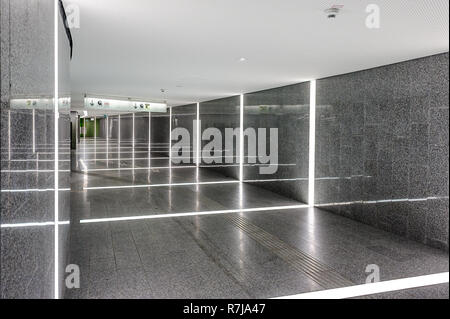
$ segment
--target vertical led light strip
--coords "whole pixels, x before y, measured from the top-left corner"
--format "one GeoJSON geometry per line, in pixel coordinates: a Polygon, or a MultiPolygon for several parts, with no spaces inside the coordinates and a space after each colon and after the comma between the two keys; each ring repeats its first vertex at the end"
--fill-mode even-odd
{"type": "Polygon", "coordinates": [[[59,182],[59,174],[58,170],[59,156],[58,125],[59,113],[58,109],[59,93],[59,49],[58,51],[59,43],[58,39],[59,35],[58,31],[59,25],[59,0],[54,0],[54,81],[55,79],[54,88],[54,138],[55,148],[54,169],[55,173],[54,180],[54,189],[55,187],[54,196],[54,298],[59,299],[59,223],[59,198],[58,194],[59,182]]]}
{"type": "Polygon", "coordinates": [[[170,106],[169,111],[169,165],[171,168],[172,158],[172,109],[170,106]]]}
{"type": "Polygon", "coordinates": [[[243,174],[244,154],[244,96],[242,93],[240,96],[240,120],[239,141],[239,179],[242,183],[243,179],[243,174]]]}
{"type": "Polygon", "coordinates": [[[314,203],[315,199],[314,197],[315,183],[315,145],[316,123],[316,80],[312,80],[310,83],[310,121],[309,126],[310,124],[309,137],[309,166],[308,189],[308,203],[310,207],[314,207],[314,203]]]}
{"type": "MultiPolygon", "coordinates": [[[[120,154],[120,150],[121,136],[121,116],[119,113],[118,118],[118,142],[119,152],[120,154]]],[[[108,123],[108,118],[106,119],[107,121],[108,123]]]]}
{"type": "Polygon", "coordinates": [[[96,120],[96,116],[94,116],[94,141],[96,142],[97,135],[96,120]]]}
{"type": "MultiPolygon", "coordinates": [[[[134,169],[135,165],[135,113],[132,113],[132,166],[134,169]]],[[[133,172],[134,174],[134,171],[133,172]]]]}
{"type": "MultiPolygon", "coordinates": [[[[106,122],[106,159],[107,167],[109,167],[109,118],[107,115],[106,122]]],[[[119,162],[119,167],[120,165],[120,160],[119,162]]],[[[119,156],[120,158],[120,155],[119,156]]]]}
{"type": "Polygon", "coordinates": [[[36,117],[35,113],[35,109],[33,109],[32,114],[32,147],[33,155],[36,151],[36,135],[35,128],[36,130],[35,117],[36,117]]]}
{"type": "Polygon", "coordinates": [[[150,163],[151,153],[151,112],[148,113],[149,118],[148,123],[148,147],[149,157],[149,161],[150,163]]]}
{"type": "Polygon", "coordinates": [[[11,112],[12,111],[8,110],[8,159],[10,162],[11,158],[11,112]]]}
{"type": "Polygon", "coordinates": [[[200,113],[200,103],[197,103],[196,106],[196,124],[197,122],[196,131],[196,151],[195,149],[196,155],[196,166],[199,167],[201,162],[201,156],[200,152],[201,148],[201,132],[200,113]]]}

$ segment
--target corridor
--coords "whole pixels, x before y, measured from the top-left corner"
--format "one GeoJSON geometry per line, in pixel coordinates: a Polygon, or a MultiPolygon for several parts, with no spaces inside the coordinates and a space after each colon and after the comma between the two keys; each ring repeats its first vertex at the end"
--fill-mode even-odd
{"type": "MultiPolygon", "coordinates": [[[[308,208],[305,204],[286,198],[264,189],[223,176],[207,168],[171,166],[168,159],[158,155],[149,155],[149,145],[138,142],[109,140],[98,139],[81,139],[78,150],[72,154],[73,164],[70,207],[72,212],[69,263],[80,265],[81,289],[66,290],[66,298],[270,298],[366,283],[366,265],[375,264],[380,267],[382,280],[397,279],[447,271],[448,267],[448,256],[445,252],[422,245],[317,208],[308,208]]],[[[392,297],[415,297],[448,296],[448,284],[391,293],[392,297]]],[[[165,148],[159,144],[150,146],[158,154],[165,148]]]]}
{"type": "MultiPolygon", "coordinates": [[[[300,299],[449,299],[449,1],[346,0],[338,3],[313,0],[195,0],[0,0],[1,75],[0,104],[1,207],[0,212],[0,299],[146,299],[145,306],[173,318],[210,315],[215,318],[237,315],[229,306],[240,304],[241,316],[282,318],[282,310],[305,311],[300,299]],[[277,299],[292,299],[287,304],[277,299]]],[[[329,308],[313,306],[314,314],[329,308]]]]}

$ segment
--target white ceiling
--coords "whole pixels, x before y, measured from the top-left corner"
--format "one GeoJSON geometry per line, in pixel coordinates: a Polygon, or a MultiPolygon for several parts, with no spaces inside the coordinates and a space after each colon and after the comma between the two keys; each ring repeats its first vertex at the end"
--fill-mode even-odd
{"type": "Polygon", "coordinates": [[[290,84],[392,63],[448,51],[449,45],[449,0],[340,0],[336,2],[320,0],[97,0],[66,0],[66,4],[74,3],[80,6],[80,29],[71,29],[74,41],[74,54],[71,71],[73,92],[110,96],[134,97],[155,101],[166,101],[171,105],[178,105],[290,84]],[[368,29],[365,25],[366,14],[365,9],[368,3],[378,4],[381,10],[381,29],[368,29]],[[335,20],[327,19],[323,10],[333,4],[344,4],[343,10],[335,20]],[[240,62],[240,57],[245,57],[246,61],[240,62]]]}

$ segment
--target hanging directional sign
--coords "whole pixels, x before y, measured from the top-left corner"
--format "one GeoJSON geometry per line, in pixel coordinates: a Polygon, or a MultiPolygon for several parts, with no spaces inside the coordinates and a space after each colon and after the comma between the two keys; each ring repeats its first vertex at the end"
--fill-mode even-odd
{"type": "Polygon", "coordinates": [[[85,101],[85,108],[89,110],[105,110],[110,111],[147,112],[152,112],[163,113],[167,112],[167,104],[163,103],[143,102],[127,100],[118,100],[98,98],[86,97],[84,103],[85,101]]]}

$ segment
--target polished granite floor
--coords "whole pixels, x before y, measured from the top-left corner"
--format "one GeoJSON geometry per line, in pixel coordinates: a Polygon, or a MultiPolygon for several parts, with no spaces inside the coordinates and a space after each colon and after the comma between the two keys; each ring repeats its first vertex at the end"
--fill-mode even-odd
{"type": "MultiPolygon", "coordinates": [[[[71,223],[70,262],[81,266],[81,289],[66,290],[65,298],[269,298],[365,283],[367,265],[376,264],[380,267],[381,280],[396,279],[448,271],[448,253],[425,246],[320,209],[311,209],[300,203],[255,186],[243,184],[205,168],[173,166],[163,154],[164,145],[151,146],[158,152],[149,156],[147,145],[122,140],[119,149],[117,141],[83,140],[73,157],[71,179],[71,223]]],[[[435,286],[364,297],[369,298],[448,298],[448,285],[435,286]]]]}

